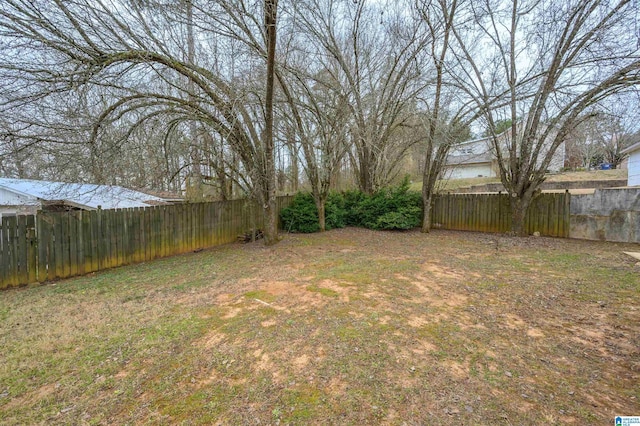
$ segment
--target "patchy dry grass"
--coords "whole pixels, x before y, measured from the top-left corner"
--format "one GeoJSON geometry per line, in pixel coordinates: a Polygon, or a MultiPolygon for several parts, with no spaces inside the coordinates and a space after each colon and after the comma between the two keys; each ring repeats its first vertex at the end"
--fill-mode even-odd
{"type": "Polygon", "coordinates": [[[640,270],[621,251],[638,250],[638,246],[540,238],[517,239],[494,235],[438,231],[426,236],[417,232],[387,233],[348,229],[313,235],[291,236],[275,247],[265,248],[259,244],[233,245],[40,286],[0,292],[0,422],[4,424],[498,424],[611,424],[615,414],[640,414],[640,270]]]}
{"type": "MultiPolygon", "coordinates": [[[[581,181],[598,180],[604,180],[627,179],[627,170],[615,169],[613,170],[598,170],[575,172],[565,172],[547,175],[547,182],[581,181]]],[[[461,188],[467,188],[474,185],[480,185],[492,183],[500,183],[499,177],[480,177],[478,178],[450,179],[439,181],[437,187],[441,191],[453,190],[461,188]]],[[[422,187],[422,182],[420,178],[412,184],[411,189],[420,191],[422,187]]]]}
{"type": "Polygon", "coordinates": [[[627,170],[617,169],[612,170],[593,170],[589,171],[567,172],[560,173],[549,176],[549,181],[573,181],[594,180],[627,179],[627,170]]]}

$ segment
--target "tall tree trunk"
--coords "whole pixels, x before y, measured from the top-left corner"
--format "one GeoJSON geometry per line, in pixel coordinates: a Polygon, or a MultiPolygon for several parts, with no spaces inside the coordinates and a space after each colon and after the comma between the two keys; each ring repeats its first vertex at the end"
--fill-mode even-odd
{"type": "Polygon", "coordinates": [[[431,228],[431,214],[430,216],[431,208],[432,196],[435,184],[432,174],[432,168],[437,166],[433,164],[432,145],[432,137],[435,127],[433,125],[429,137],[429,145],[425,154],[425,158],[423,171],[422,188],[421,192],[423,205],[423,214],[421,230],[422,233],[429,233],[431,228]]]}
{"type": "Polygon", "coordinates": [[[299,180],[299,176],[298,153],[298,146],[293,141],[290,146],[291,154],[291,191],[294,193],[298,192],[299,180]]]}
{"type": "Polygon", "coordinates": [[[276,200],[275,190],[272,198],[270,193],[270,198],[264,206],[264,228],[265,245],[271,245],[275,244],[279,241],[278,230],[278,213],[276,200]]]}
{"type": "Polygon", "coordinates": [[[432,196],[431,192],[425,193],[426,191],[422,190],[423,211],[423,215],[421,232],[425,233],[429,233],[431,229],[431,210],[432,196]]]}
{"type": "Polygon", "coordinates": [[[373,164],[373,155],[368,147],[363,142],[363,146],[358,152],[358,167],[359,189],[363,192],[370,195],[374,193],[375,190],[373,182],[372,170],[373,164]]]}
{"type": "MultiPolygon", "coordinates": [[[[197,125],[194,119],[189,121],[189,134],[190,142],[189,147],[191,166],[191,177],[188,181],[192,187],[191,191],[197,199],[202,199],[203,195],[202,182],[203,184],[201,165],[202,161],[198,144],[197,125]]],[[[193,31],[193,7],[192,0],[185,0],[187,19],[187,63],[191,64],[195,64],[195,43],[193,31]]],[[[195,85],[192,79],[187,79],[187,86],[189,102],[195,105],[195,85]]]]}
{"type": "Polygon", "coordinates": [[[532,196],[525,193],[525,194],[520,197],[511,197],[510,203],[512,222],[511,231],[513,235],[520,236],[527,236],[525,221],[526,215],[532,200],[532,196]]]}
{"type": "Polygon", "coordinates": [[[326,229],[326,197],[318,196],[319,197],[314,197],[318,213],[318,223],[320,228],[320,232],[324,232],[326,229]]]}
{"type": "Polygon", "coordinates": [[[229,172],[229,178],[227,181],[227,192],[229,199],[234,199],[238,191],[233,189],[235,185],[236,187],[237,172],[239,169],[239,161],[238,157],[235,152],[231,151],[231,166],[229,172]]]}
{"type": "Polygon", "coordinates": [[[226,201],[230,199],[230,195],[228,191],[228,178],[226,174],[226,169],[222,152],[218,155],[218,159],[215,160],[215,170],[219,187],[219,193],[221,201],[226,201]]]}
{"type": "Polygon", "coordinates": [[[265,186],[262,191],[265,191],[266,199],[264,204],[265,222],[265,245],[271,245],[278,242],[277,215],[278,215],[276,199],[276,177],[274,152],[273,119],[274,78],[275,64],[276,32],[277,0],[265,0],[264,7],[267,44],[267,68],[266,85],[265,108],[265,128],[263,136],[264,153],[265,157],[263,164],[265,168],[264,173],[265,186]]]}

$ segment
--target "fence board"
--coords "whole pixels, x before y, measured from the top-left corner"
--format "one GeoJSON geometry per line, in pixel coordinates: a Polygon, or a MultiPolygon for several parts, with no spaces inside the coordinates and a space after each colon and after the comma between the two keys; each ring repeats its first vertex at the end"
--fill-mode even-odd
{"type": "Polygon", "coordinates": [[[136,252],[136,237],[137,231],[135,215],[135,209],[127,209],[127,225],[128,247],[127,260],[129,264],[137,263],[136,252]]]}
{"type": "Polygon", "coordinates": [[[72,212],[68,212],[66,216],[68,223],[69,255],[69,259],[68,263],[69,265],[68,272],[68,276],[73,276],[78,275],[78,254],[79,250],[78,243],[79,236],[77,232],[77,222],[75,214],[72,212]]]}
{"type": "Polygon", "coordinates": [[[160,220],[159,224],[160,246],[161,244],[160,252],[160,256],[163,257],[170,255],[169,248],[170,244],[169,243],[170,239],[166,233],[162,232],[162,230],[167,229],[171,226],[171,209],[168,209],[163,206],[160,206],[160,220]]]}
{"type": "Polygon", "coordinates": [[[45,215],[38,215],[38,220],[43,219],[43,231],[45,232],[46,242],[46,275],[43,276],[44,280],[51,280],[55,279],[57,270],[57,259],[55,255],[55,232],[53,219],[49,216],[45,215]]]}
{"type": "Polygon", "coordinates": [[[141,209],[142,220],[141,229],[141,240],[142,260],[146,261],[150,260],[150,247],[149,230],[150,232],[149,222],[150,214],[149,209],[141,209]]]}
{"type": "Polygon", "coordinates": [[[12,272],[11,268],[10,253],[9,224],[8,218],[2,217],[0,221],[0,247],[2,248],[2,252],[0,256],[0,278],[6,286],[13,285],[12,272]]]}
{"type": "Polygon", "coordinates": [[[52,238],[54,244],[55,270],[55,278],[58,279],[63,277],[64,266],[64,262],[62,250],[62,228],[63,224],[62,220],[56,220],[56,216],[53,214],[49,215],[53,221],[52,238]]]}
{"type": "Polygon", "coordinates": [[[99,258],[99,269],[101,270],[109,268],[110,266],[109,262],[110,258],[110,236],[108,233],[108,212],[99,208],[97,211],[98,225],[98,234],[99,242],[98,240],[99,258]]]}
{"type": "Polygon", "coordinates": [[[137,263],[144,261],[144,252],[142,244],[142,231],[143,227],[142,224],[144,217],[140,208],[136,208],[134,216],[135,222],[135,254],[134,261],[137,263]]]}
{"type": "Polygon", "coordinates": [[[119,225],[121,230],[121,243],[122,245],[119,251],[120,252],[121,262],[122,265],[126,265],[130,263],[130,238],[129,209],[121,209],[119,217],[120,221],[121,221],[119,225]]]}
{"type": "Polygon", "coordinates": [[[107,221],[108,231],[108,235],[110,240],[108,261],[111,267],[115,267],[119,266],[118,261],[118,227],[117,223],[116,210],[105,210],[107,221]]]}
{"type": "Polygon", "coordinates": [[[76,217],[78,233],[78,245],[79,249],[78,260],[78,268],[79,274],[86,274],[91,272],[91,254],[90,231],[90,227],[88,222],[86,219],[90,211],[76,211],[76,217]]]}
{"type": "MultiPolygon", "coordinates": [[[[508,232],[511,228],[510,199],[508,194],[442,194],[435,197],[431,212],[433,226],[445,229],[478,231],[485,232],[508,232]]],[[[566,194],[541,194],[534,199],[527,214],[525,222],[525,229],[530,233],[538,232],[542,235],[558,237],[568,237],[569,227],[570,195],[566,194]]]]}
{"type": "Polygon", "coordinates": [[[118,230],[116,233],[117,238],[116,241],[116,258],[117,256],[116,266],[121,266],[125,264],[126,254],[125,240],[126,232],[124,216],[125,216],[125,212],[121,209],[117,209],[113,212],[114,214],[114,222],[116,230],[118,230]]]}
{"type": "Polygon", "coordinates": [[[13,274],[11,258],[11,240],[9,234],[9,217],[2,217],[1,220],[0,237],[1,237],[3,253],[2,258],[0,265],[2,269],[2,277],[3,281],[7,283],[7,285],[13,285],[13,274]]]}
{"type": "Polygon", "coordinates": [[[92,229],[91,223],[92,211],[83,211],[81,215],[82,238],[82,242],[84,249],[84,261],[81,267],[84,269],[84,273],[90,273],[95,270],[93,266],[94,261],[94,257],[95,247],[93,244],[93,240],[92,229]]]}
{"type": "Polygon", "coordinates": [[[21,215],[17,217],[16,244],[17,250],[16,257],[17,277],[18,283],[28,282],[29,272],[28,274],[27,247],[27,237],[26,216],[21,215]]]}
{"type": "MultiPolygon", "coordinates": [[[[109,268],[124,264],[144,261],[235,241],[239,234],[264,227],[263,211],[253,203],[242,199],[223,202],[197,203],[123,210],[103,210],[79,212],[41,213],[36,217],[3,217],[0,228],[0,289],[31,282],[51,280],[109,268]]],[[[434,198],[431,213],[433,226],[448,229],[463,229],[477,231],[507,232],[511,222],[508,194],[444,194],[434,198]]],[[[543,194],[535,199],[527,218],[528,230],[546,235],[566,237],[569,231],[570,194],[543,194]]],[[[280,197],[277,206],[279,210],[291,204],[292,197],[280,197]]]]}
{"type": "Polygon", "coordinates": [[[26,237],[27,243],[27,276],[26,278],[28,283],[37,282],[37,245],[35,223],[35,218],[32,214],[28,216],[26,216],[26,229],[27,233],[26,237]]]}

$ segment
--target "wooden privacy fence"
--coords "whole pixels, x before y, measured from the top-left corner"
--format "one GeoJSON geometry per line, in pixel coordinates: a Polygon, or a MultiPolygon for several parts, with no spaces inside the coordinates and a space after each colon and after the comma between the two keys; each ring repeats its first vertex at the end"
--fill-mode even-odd
{"type": "MultiPolygon", "coordinates": [[[[431,217],[434,228],[488,232],[510,232],[512,221],[508,194],[444,194],[436,197],[432,205],[431,217]]],[[[525,224],[527,232],[531,234],[538,232],[542,235],[567,238],[569,234],[570,218],[570,193],[545,193],[537,196],[533,201],[526,216],[525,224]]]]}
{"type": "MultiPolygon", "coordinates": [[[[224,202],[182,204],[129,209],[63,212],[57,213],[42,212],[35,216],[3,217],[0,229],[0,289],[25,284],[69,277],[214,246],[235,241],[238,235],[251,229],[263,227],[262,210],[244,199],[224,202]]],[[[435,228],[489,232],[508,232],[512,226],[508,194],[447,194],[435,197],[432,207],[432,223],[435,228]]],[[[526,217],[526,228],[529,233],[538,232],[544,236],[569,237],[570,194],[559,194],[542,194],[535,198],[526,217]]],[[[278,210],[291,204],[292,197],[278,197],[278,210]]]]}
{"type": "MultiPolygon", "coordinates": [[[[262,210],[244,199],[224,202],[194,203],[129,209],[61,212],[42,212],[35,216],[21,216],[3,217],[0,229],[0,289],[25,284],[69,277],[214,246],[235,241],[238,235],[263,225],[262,210]]],[[[293,197],[278,197],[278,210],[289,205],[293,197]]]]}

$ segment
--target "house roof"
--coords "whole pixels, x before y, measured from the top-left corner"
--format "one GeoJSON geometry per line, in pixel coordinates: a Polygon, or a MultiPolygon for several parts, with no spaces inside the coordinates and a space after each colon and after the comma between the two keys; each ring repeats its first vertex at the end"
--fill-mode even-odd
{"type": "Polygon", "coordinates": [[[100,206],[104,209],[143,207],[165,203],[164,199],[146,194],[119,186],[89,184],[69,183],[9,178],[0,178],[0,188],[8,190],[29,197],[36,198],[46,203],[59,202],[90,210],[96,209],[100,206]]]}
{"type": "Polygon", "coordinates": [[[622,154],[630,153],[635,151],[640,150],[640,141],[632,145],[621,151],[622,154]]]}
{"type": "MultiPolygon", "coordinates": [[[[484,142],[487,144],[491,144],[491,142],[492,136],[485,136],[465,141],[457,143],[455,147],[471,144],[475,144],[480,142],[484,142]]],[[[508,135],[511,131],[511,127],[510,127],[501,132],[501,133],[497,134],[496,137],[501,137],[504,135],[508,135]]]]}
{"type": "MultiPolygon", "coordinates": [[[[491,143],[490,139],[492,139],[489,137],[481,137],[479,138],[473,139],[457,143],[455,146],[456,147],[472,144],[475,144],[479,142],[491,143]]],[[[499,137],[502,133],[498,135],[499,137]]]]}

